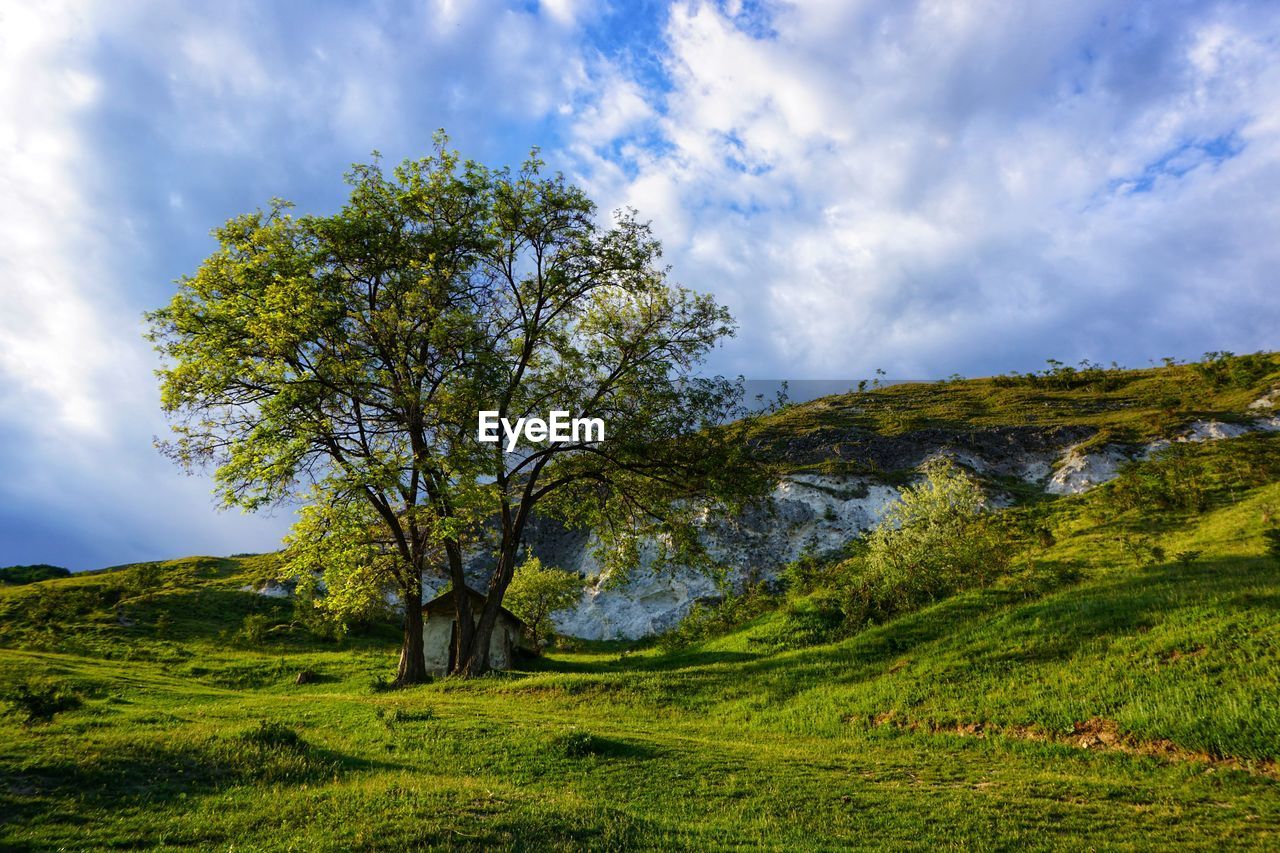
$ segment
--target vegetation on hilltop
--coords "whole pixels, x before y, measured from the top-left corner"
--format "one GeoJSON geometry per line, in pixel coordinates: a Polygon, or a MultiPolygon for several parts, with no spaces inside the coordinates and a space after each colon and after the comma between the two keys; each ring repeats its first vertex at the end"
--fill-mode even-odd
{"type": "MultiPolygon", "coordinates": [[[[1186,364],[1167,359],[1164,366],[1144,369],[1105,368],[1087,363],[1078,369],[1052,361],[1044,372],[932,383],[909,383],[831,397],[791,406],[765,419],[753,430],[753,442],[774,454],[799,438],[826,438],[834,446],[853,432],[897,436],[929,429],[959,432],[1010,427],[1081,428],[1089,435],[1084,447],[1109,443],[1138,443],[1166,436],[1196,420],[1212,419],[1237,423],[1259,413],[1247,411],[1249,404],[1280,384],[1280,355],[1268,352],[1238,357],[1229,353],[1208,353],[1202,362],[1186,364]]],[[[839,460],[833,457],[818,466],[830,470],[839,469],[839,460]]]]}
{"type": "Polygon", "coordinates": [[[45,564],[35,564],[33,565],[18,565],[0,568],[0,585],[20,585],[33,583],[54,578],[67,577],[72,573],[66,568],[45,564]]]}

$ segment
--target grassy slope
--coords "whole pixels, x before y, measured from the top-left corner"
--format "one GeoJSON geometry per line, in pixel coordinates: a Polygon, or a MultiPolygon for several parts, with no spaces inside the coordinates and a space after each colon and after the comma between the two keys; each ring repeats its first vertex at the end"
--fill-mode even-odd
{"type": "Polygon", "coordinates": [[[1025,382],[1007,384],[991,378],[935,383],[917,383],[896,385],[873,391],[832,396],[788,408],[766,420],[758,432],[762,441],[787,441],[799,436],[834,434],[854,428],[893,436],[928,427],[962,431],[978,428],[1011,426],[1082,427],[1097,431],[1085,446],[1110,442],[1138,442],[1164,436],[1196,419],[1215,419],[1232,422],[1248,419],[1247,405],[1280,381],[1280,371],[1271,372],[1240,386],[1224,385],[1217,387],[1206,381],[1191,364],[1140,370],[1107,371],[1103,381],[1071,388],[1037,387],[1025,382]]]}
{"type": "Polygon", "coordinates": [[[395,641],[371,636],[338,648],[290,635],[253,650],[227,642],[227,630],[255,610],[285,620],[284,605],[235,591],[269,570],[268,559],[179,561],[134,581],[110,607],[102,604],[134,569],[0,591],[0,682],[42,674],[75,686],[86,704],[41,726],[0,719],[0,842],[47,847],[191,845],[259,849],[437,846],[690,847],[975,846],[1147,848],[1175,843],[1202,848],[1280,845],[1280,565],[1266,555],[1262,531],[1280,506],[1280,483],[1223,497],[1202,514],[1133,512],[1100,518],[1090,495],[1051,504],[1056,543],[1035,555],[1036,568],[833,644],[767,655],[752,640],[776,615],[671,656],[650,649],[553,654],[529,672],[378,694],[368,684],[394,665],[395,641]],[[1201,551],[1195,562],[1141,564],[1116,544],[1121,535],[1140,535],[1168,552],[1201,551]],[[24,599],[34,589],[67,591],[58,630],[41,631],[24,599]],[[263,719],[293,726],[309,746],[301,751],[242,740],[263,719]],[[320,683],[294,687],[291,676],[304,667],[321,673],[320,683]],[[172,615],[166,638],[153,636],[161,612],[172,615]],[[97,597],[76,612],[73,590],[97,597]]]}

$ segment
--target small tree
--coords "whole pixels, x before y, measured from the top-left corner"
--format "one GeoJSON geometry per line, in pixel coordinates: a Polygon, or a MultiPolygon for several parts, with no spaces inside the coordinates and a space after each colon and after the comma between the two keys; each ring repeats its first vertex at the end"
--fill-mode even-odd
{"type": "Polygon", "coordinates": [[[766,472],[751,459],[741,415],[742,383],[694,375],[707,353],[733,329],[729,313],[712,299],[669,282],[658,242],[632,211],[602,225],[590,200],[561,176],[545,177],[535,155],[517,173],[462,160],[439,136],[434,153],[385,173],[378,162],[352,168],[350,201],[332,216],[293,216],[286,202],[232,219],[215,232],[219,245],[165,307],[149,315],[152,339],[163,356],[162,401],[177,437],[161,447],[182,466],[212,465],[224,503],[254,509],[289,501],[307,505],[290,545],[291,567],[305,576],[323,575],[330,609],[361,608],[391,589],[404,605],[404,638],[397,681],[425,681],[421,603],[423,572],[440,573],[456,590],[455,672],[472,676],[487,670],[490,640],[532,512],[593,530],[604,566],[625,572],[652,546],[655,565],[707,561],[695,528],[708,515],[764,492],[766,472]],[[556,409],[606,422],[606,441],[524,442],[515,451],[477,440],[478,412],[492,410],[511,421],[556,409]],[[464,569],[467,555],[492,556],[484,606],[474,614],[464,569]]]}
{"type": "Polygon", "coordinates": [[[507,608],[525,622],[532,632],[535,650],[540,652],[544,644],[552,638],[554,629],[551,617],[554,613],[572,606],[580,599],[585,583],[578,575],[552,567],[544,566],[539,558],[530,555],[516,570],[505,599],[507,608]]]}
{"type": "Polygon", "coordinates": [[[889,508],[878,527],[869,535],[864,574],[854,583],[845,615],[854,625],[906,611],[970,585],[986,582],[1008,563],[1008,540],[985,513],[987,499],[978,483],[949,459],[938,459],[926,465],[924,482],[905,487],[898,501],[889,508]]]}

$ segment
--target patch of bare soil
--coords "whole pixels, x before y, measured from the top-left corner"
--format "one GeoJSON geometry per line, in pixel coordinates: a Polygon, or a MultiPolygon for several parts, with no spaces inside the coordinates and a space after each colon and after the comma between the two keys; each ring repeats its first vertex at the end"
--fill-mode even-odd
{"type": "Polygon", "coordinates": [[[910,720],[892,711],[876,714],[871,720],[872,726],[890,726],[907,731],[974,737],[1000,736],[1013,739],[1060,743],[1087,750],[1106,750],[1159,757],[1174,761],[1189,761],[1276,778],[1280,778],[1280,764],[1274,761],[1258,761],[1216,756],[1204,752],[1184,748],[1167,739],[1143,740],[1123,731],[1115,721],[1100,717],[1075,722],[1070,730],[1060,732],[1050,731],[1038,726],[1007,726],[986,722],[943,724],[930,720],[910,720]]]}

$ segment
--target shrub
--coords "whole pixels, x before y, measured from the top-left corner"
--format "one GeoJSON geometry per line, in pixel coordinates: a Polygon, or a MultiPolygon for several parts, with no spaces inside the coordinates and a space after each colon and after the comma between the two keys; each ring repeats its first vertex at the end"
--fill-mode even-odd
{"type": "Polygon", "coordinates": [[[838,552],[825,554],[817,554],[807,550],[796,559],[785,565],[779,576],[783,589],[790,595],[801,595],[820,589],[828,589],[838,584],[843,572],[848,558],[866,553],[865,542],[861,539],[853,539],[838,552]]]}
{"type": "Polygon", "coordinates": [[[1130,377],[1125,370],[1113,362],[1109,368],[1083,359],[1077,368],[1054,359],[1047,359],[1047,367],[1043,370],[1022,374],[1015,372],[1011,374],[994,376],[992,382],[997,387],[1016,387],[1020,385],[1041,389],[1066,391],[1082,388],[1100,392],[1112,391],[1124,386],[1130,377]]]}
{"type": "Polygon", "coordinates": [[[24,724],[32,724],[38,722],[50,722],[56,714],[78,708],[82,703],[81,698],[65,685],[46,679],[32,678],[24,682],[13,685],[4,695],[4,700],[10,705],[12,710],[22,716],[24,724]]]}
{"type": "Polygon", "coordinates": [[[761,584],[749,585],[740,595],[730,595],[718,602],[696,602],[686,617],[675,627],[658,638],[657,645],[662,651],[671,652],[681,649],[698,642],[726,634],[743,624],[759,616],[776,605],[778,597],[772,594],[761,584]]]}
{"type": "Polygon", "coordinates": [[[1270,528],[1265,531],[1264,535],[1267,545],[1267,554],[1274,559],[1280,562],[1280,528],[1270,528]]]}
{"type": "Polygon", "coordinates": [[[1185,550],[1175,553],[1174,558],[1183,568],[1188,568],[1198,560],[1202,553],[1200,550],[1185,550]]]}
{"type": "Polygon", "coordinates": [[[271,620],[264,614],[250,614],[244,617],[241,627],[236,636],[241,643],[251,646],[259,646],[265,643],[271,620]]]}
{"type": "Polygon", "coordinates": [[[752,637],[750,643],[774,650],[798,648],[830,642],[837,638],[846,618],[840,599],[836,595],[828,593],[789,602],[784,610],[784,618],[775,626],[752,637]]]}
{"type": "Polygon", "coordinates": [[[531,632],[535,650],[540,651],[545,643],[554,637],[552,618],[553,614],[576,604],[581,596],[584,585],[583,579],[576,574],[542,564],[541,560],[531,554],[516,570],[504,600],[507,607],[527,624],[531,632]]]}
{"type": "Polygon", "coordinates": [[[843,607],[847,629],[856,630],[869,622],[879,621],[966,588],[987,583],[1007,567],[1012,551],[1012,540],[998,518],[986,513],[986,498],[977,482],[952,462],[944,459],[929,464],[925,471],[925,482],[907,487],[869,538],[862,571],[854,573],[845,591],[843,607]]]}
{"type": "Polygon", "coordinates": [[[68,577],[72,574],[68,569],[46,564],[37,564],[33,565],[18,565],[0,568],[0,585],[23,585],[56,578],[68,577]]]}
{"type": "Polygon", "coordinates": [[[599,754],[603,751],[603,744],[599,739],[587,732],[579,729],[573,728],[552,738],[552,747],[564,757],[576,759],[599,754]]]}
{"type": "Polygon", "coordinates": [[[1242,388],[1251,386],[1276,369],[1276,365],[1266,353],[1258,353],[1238,356],[1229,351],[1215,351],[1205,353],[1202,361],[1192,365],[1192,369],[1213,388],[1231,387],[1242,388]]]}
{"type": "Polygon", "coordinates": [[[308,750],[308,745],[295,730],[284,724],[271,721],[261,720],[257,727],[243,732],[238,737],[243,743],[267,750],[278,751],[301,752],[308,750]]]}

